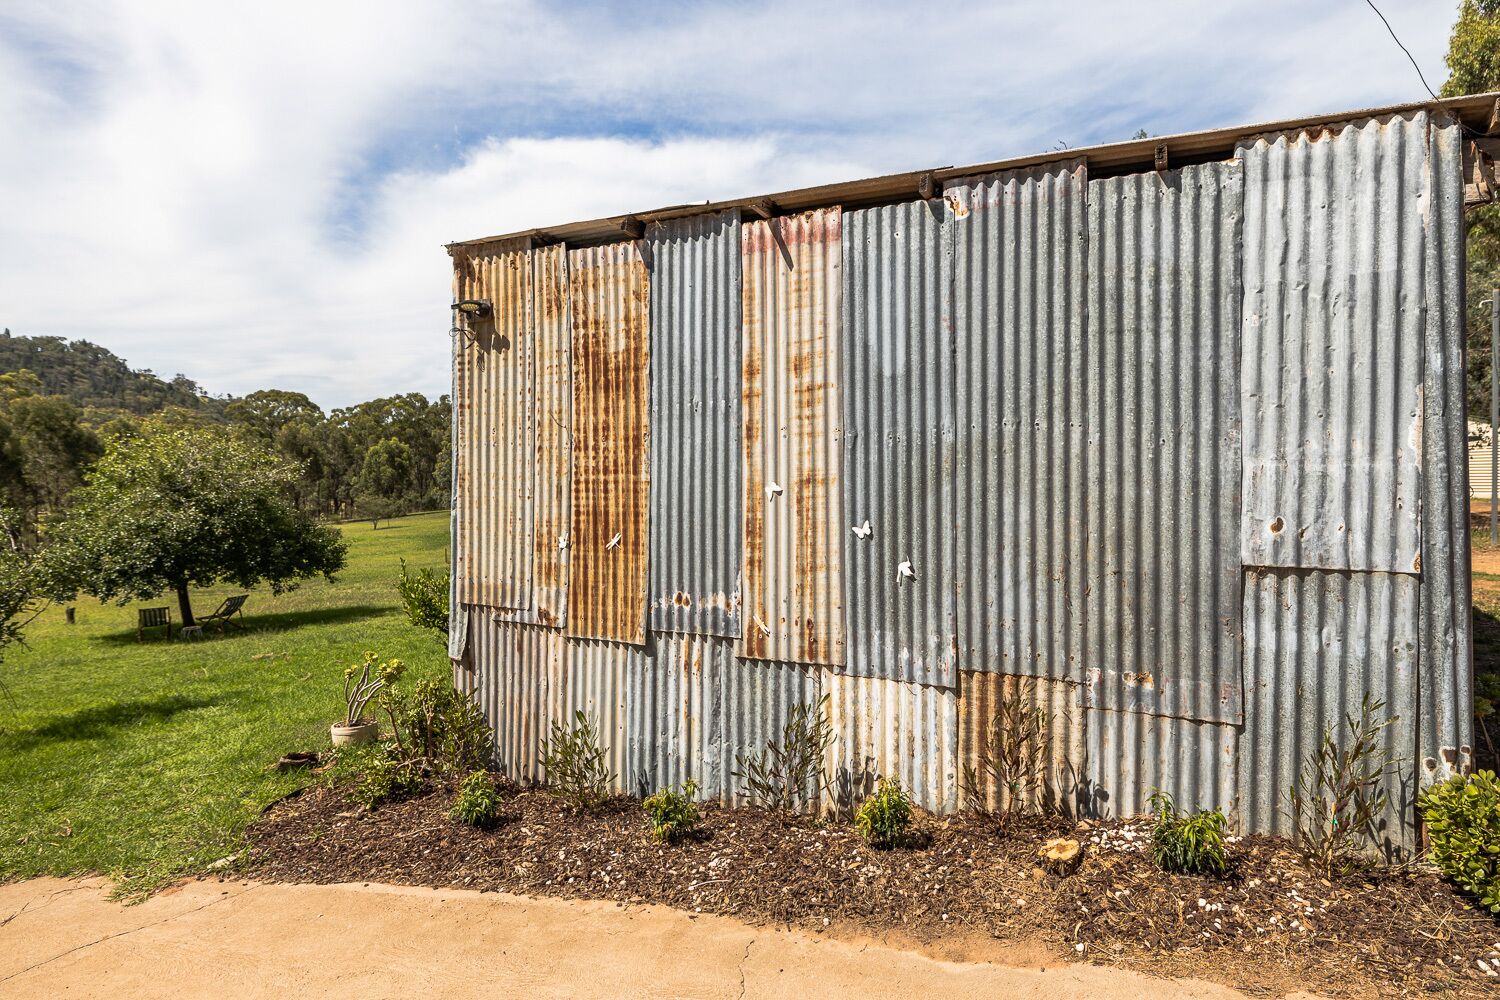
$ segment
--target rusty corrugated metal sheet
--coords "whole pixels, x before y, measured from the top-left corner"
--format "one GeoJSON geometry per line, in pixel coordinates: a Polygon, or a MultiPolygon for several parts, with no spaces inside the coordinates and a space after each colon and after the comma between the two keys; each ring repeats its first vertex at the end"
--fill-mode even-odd
{"type": "Polygon", "coordinates": [[[1423,347],[1427,298],[1423,235],[1429,227],[1430,170],[1426,152],[1429,115],[1423,113],[1270,136],[1242,143],[1238,153],[1245,169],[1243,401],[1244,437],[1242,560],[1247,565],[1419,573],[1421,540],[1423,347]]]}
{"type": "Polygon", "coordinates": [[[648,541],[649,453],[649,281],[638,243],[626,243],[568,252],[572,338],[573,408],[571,529],[568,540],[569,588],[568,636],[638,643],[645,642],[645,579],[648,541]]]}
{"type": "Polygon", "coordinates": [[[531,579],[534,454],[534,384],[530,252],[524,248],[455,259],[456,287],[460,298],[492,301],[492,318],[472,321],[454,340],[458,354],[454,404],[456,413],[458,461],[456,483],[458,532],[455,538],[458,599],[463,603],[499,608],[529,608],[531,601],[531,579]]]}
{"type": "Polygon", "coordinates": [[[954,583],[957,443],[954,422],[954,347],[952,313],[952,207],[937,198],[847,213],[843,217],[844,512],[844,598],[849,630],[847,673],[954,686],[958,661],[954,583]]]}
{"type": "Polygon", "coordinates": [[[826,673],[822,681],[829,700],[830,720],[837,739],[826,754],[826,772],[832,783],[832,799],[824,808],[847,813],[875,789],[878,777],[897,778],[916,805],[935,812],[948,813],[957,808],[960,759],[958,740],[959,698],[954,688],[915,684],[882,678],[826,673]]]}
{"type": "MultiPolygon", "coordinates": [[[[1385,733],[1385,751],[1402,762],[1402,773],[1414,776],[1412,753],[1417,741],[1418,581],[1408,574],[1247,568],[1244,592],[1246,721],[1239,738],[1240,803],[1244,829],[1290,834],[1287,792],[1307,757],[1316,751],[1325,725],[1333,724],[1343,744],[1344,717],[1357,713],[1366,694],[1385,703],[1385,713],[1399,718],[1385,733]]],[[[1386,783],[1392,802],[1384,837],[1397,847],[1414,845],[1414,781],[1410,778],[1386,783]]]]}
{"type": "Polygon", "coordinates": [[[743,307],[743,421],[745,512],[742,655],[759,659],[837,665],[845,662],[845,623],[842,589],[843,535],[847,528],[842,509],[841,350],[841,214],[838,207],[742,225],[743,307]]]}
{"type": "Polygon", "coordinates": [[[463,675],[470,679],[466,689],[484,712],[494,731],[497,767],[511,779],[524,783],[540,782],[544,776],[540,763],[540,742],[549,735],[552,722],[560,718],[564,690],[563,637],[556,629],[500,621],[499,615],[480,607],[471,607],[468,616],[468,637],[463,662],[463,675]]]}
{"type": "Polygon", "coordinates": [[[569,549],[566,543],[570,527],[572,403],[571,330],[565,247],[538,248],[531,252],[532,276],[531,284],[533,336],[535,438],[531,582],[532,598],[524,610],[501,612],[502,619],[555,627],[563,625],[566,613],[569,549]]]}
{"type": "Polygon", "coordinates": [[[1121,712],[1088,708],[1085,725],[1088,748],[1084,780],[1078,796],[1088,813],[1102,817],[1127,817],[1148,812],[1150,795],[1159,789],[1171,795],[1179,808],[1189,810],[1222,808],[1239,829],[1236,794],[1240,763],[1237,748],[1241,727],[1126,711],[1121,712]]]}
{"type": "Polygon", "coordinates": [[[557,699],[563,724],[571,729],[575,724],[575,713],[582,710],[595,726],[607,765],[612,773],[611,790],[621,794],[636,794],[634,775],[637,769],[633,760],[630,733],[630,699],[640,685],[632,681],[652,666],[645,649],[637,645],[596,640],[568,640],[564,642],[563,661],[564,682],[561,698],[557,699]]]}
{"type": "Polygon", "coordinates": [[[1241,722],[1239,537],[1240,485],[1240,306],[1239,254],[1242,171],[1237,161],[1089,182],[1089,331],[1085,379],[1088,479],[1081,502],[1087,517],[1087,586],[1082,618],[1090,706],[1221,722],[1241,722]]]}
{"type": "Polygon", "coordinates": [[[627,675],[628,692],[630,787],[642,797],[664,787],[697,781],[700,798],[716,798],[724,783],[722,685],[726,674],[736,668],[731,640],[687,634],[656,636],[649,658],[633,664],[627,675]]]}
{"type": "Polygon", "coordinates": [[[944,190],[954,205],[954,265],[959,459],[955,488],[958,499],[958,639],[965,669],[1083,681],[1079,621],[1084,589],[1084,402],[1085,272],[1087,171],[1083,159],[948,183],[944,190]]]}
{"type": "Polygon", "coordinates": [[[653,427],[649,615],[651,629],[734,637],[741,636],[742,516],[740,234],[739,212],[733,211],[648,226],[651,279],[651,423],[653,427]]]}
{"type": "Polygon", "coordinates": [[[779,741],[791,711],[798,705],[818,705],[824,692],[825,669],[771,661],[735,660],[724,674],[721,687],[723,784],[715,795],[724,804],[742,804],[749,801],[749,785],[735,772],[743,772],[742,762],[751,755],[763,752],[771,740],[779,741]]]}
{"type": "Polygon", "coordinates": [[[1463,761],[1464,748],[1473,744],[1471,557],[1467,472],[1464,287],[1465,269],[1461,128],[1452,118],[1436,116],[1429,133],[1428,168],[1431,179],[1426,248],[1426,334],[1423,394],[1422,576],[1419,595],[1421,723],[1418,733],[1418,778],[1423,781],[1439,780],[1463,761]]]}
{"type": "Polygon", "coordinates": [[[1028,808],[1075,814],[1088,804],[1078,801],[1087,752],[1082,687],[1074,682],[973,671],[962,672],[959,715],[960,794],[961,804],[971,804],[970,793],[977,793],[978,801],[971,803],[994,811],[1010,801],[1011,792],[998,786],[982,764],[997,727],[997,717],[1004,701],[1019,697],[1023,705],[1040,710],[1045,724],[1045,768],[1040,785],[1024,804],[1028,808]],[[974,781],[972,787],[966,780],[971,771],[974,781]]]}

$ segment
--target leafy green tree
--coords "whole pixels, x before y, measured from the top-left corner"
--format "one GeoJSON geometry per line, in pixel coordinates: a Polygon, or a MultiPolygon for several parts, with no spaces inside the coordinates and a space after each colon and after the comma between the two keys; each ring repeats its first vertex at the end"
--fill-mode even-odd
{"type": "Polygon", "coordinates": [[[411,478],[412,466],[411,449],[403,442],[394,438],[385,438],[369,448],[365,454],[358,486],[358,504],[371,518],[374,527],[378,529],[378,520],[399,514],[411,478]]]}
{"type": "Polygon", "coordinates": [[[274,442],[283,428],[293,422],[315,423],[324,419],[324,412],[304,394],[285,390],[259,390],[227,403],[224,409],[225,415],[231,422],[242,425],[268,443],[274,442]]]}
{"type": "Polygon", "coordinates": [[[0,585],[0,661],[4,660],[6,648],[23,642],[24,629],[46,606],[40,595],[38,560],[18,546],[17,514],[12,510],[0,507],[0,585]]]}
{"type": "Polygon", "coordinates": [[[171,591],[176,593],[184,625],[194,623],[189,588],[228,582],[247,589],[265,581],[276,594],[295,587],[298,580],[319,575],[329,578],[345,564],[346,544],[335,529],[317,524],[287,499],[289,486],[299,471],[270,450],[222,429],[185,429],[146,423],[135,436],[116,436],[61,518],[49,527],[54,596],[66,597],[79,590],[121,604],[171,591]]]}
{"type": "MultiPolygon", "coordinates": [[[[1482,303],[1500,284],[1500,203],[1471,208],[1466,215],[1468,235],[1467,284],[1468,410],[1471,418],[1488,424],[1490,404],[1490,318],[1482,303]]],[[[1500,91],[1500,0],[1461,0],[1446,59],[1451,75],[1442,88],[1443,97],[1500,91]]]]}

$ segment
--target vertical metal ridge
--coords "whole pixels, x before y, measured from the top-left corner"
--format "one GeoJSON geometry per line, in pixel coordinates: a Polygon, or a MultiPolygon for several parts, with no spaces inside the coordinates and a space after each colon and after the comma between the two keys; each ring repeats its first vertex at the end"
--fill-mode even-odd
{"type": "Polygon", "coordinates": [[[1088,440],[1087,549],[1091,573],[1083,615],[1090,706],[1221,722],[1241,722],[1239,519],[1240,506],[1239,351],[1241,291],[1238,264],[1242,167],[1230,162],[1096,180],[1089,183],[1089,323],[1086,383],[1088,440]]]}
{"type": "Polygon", "coordinates": [[[1427,296],[1423,260],[1428,178],[1425,166],[1428,114],[1420,113],[1245,141],[1237,153],[1245,168],[1244,444],[1242,558],[1244,564],[1419,573],[1421,544],[1423,345],[1427,296]]]}
{"type": "Polygon", "coordinates": [[[534,388],[530,251],[522,249],[455,261],[460,297],[490,301],[494,309],[490,319],[471,322],[460,347],[456,403],[463,456],[456,488],[460,508],[457,553],[460,568],[458,591],[461,602],[496,608],[527,608],[531,605],[532,517],[534,461],[534,388]]]}
{"type": "Polygon", "coordinates": [[[916,805],[934,812],[949,813],[957,808],[960,767],[958,692],[952,688],[910,683],[892,679],[829,673],[822,680],[829,697],[830,723],[837,738],[825,755],[827,775],[832,785],[832,799],[823,808],[842,813],[857,807],[874,789],[880,776],[897,779],[916,805]]]}
{"type": "Polygon", "coordinates": [[[1460,766],[1473,742],[1471,559],[1466,436],[1464,211],[1462,168],[1462,131],[1457,122],[1445,115],[1431,120],[1426,153],[1430,190],[1427,215],[1425,360],[1422,398],[1423,422],[1422,574],[1420,592],[1420,703],[1422,726],[1418,734],[1417,762],[1419,782],[1439,781],[1460,766]]]}
{"type": "Polygon", "coordinates": [[[540,761],[541,741],[549,735],[552,723],[562,718],[561,706],[564,688],[562,635],[556,630],[524,624],[504,622],[488,608],[470,607],[467,617],[469,635],[464,658],[474,666],[472,696],[492,726],[495,743],[495,763],[502,773],[521,783],[537,783],[545,778],[540,761]]]}
{"type": "Polygon", "coordinates": [[[843,552],[841,389],[841,211],[836,207],[742,226],[743,307],[743,405],[745,470],[744,615],[740,653],[749,658],[834,665],[845,662],[845,625],[841,568],[843,552]]]}
{"type": "Polygon", "coordinates": [[[1148,812],[1150,795],[1158,789],[1171,795],[1179,807],[1189,810],[1223,808],[1234,823],[1238,817],[1236,797],[1237,782],[1242,766],[1237,747],[1238,727],[1226,724],[1196,721],[1129,711],[1123,712],[1090,708],[1086,710],[1087,770],[1080,796],[1088,813],[1102,817],[1127,817],[1148,812]]]}
{"type": "Polygon", "coordinates": [[[843,376],[843,506],[849,524],[838,527],[845,546],[843,585],[849,637],[847,673],[950,686],[956,684],[957,649],[954,574],[956,563],[954,472],[958,461],[954,419],[951,205],[939,198],[846,213],[843,218],[843,376]]]}
{"type": "Polygon", "coordinates": [[[1085,272],[1087,175],[1083,159],[945,184],[954,204],[955,333],[957,361],[958,631],[966,669],[1083,681],[1078,613],[1083,603],[1085,453],[1083,393],[1086,304],[1085,272]]]}
{"type": "Polygon", "coordinates": [[[742,455],[741,448],[741,370],[740,221],[738,210],[652,224],[647,229],[651,275],[651,421],[656,437],[651,453],[652,466],[649,623],[654,630],[701,633],[736,638],[741,634],[742,455]]]}
{"type": "Polygon", "coordinates": [[[997,809],[1012,804],[1012,791],[999,786],[983,765],[1003,701],[1018,698],[1023,705],[1040,711],[1045,724],[1046,754],[1040,787],[1021,804],[1032,809],[1043,807],[1070,815],[1089,810],[1090,802],[1085,793],[1087,748],[1082,687],[1074,682],[964,670],[959,688],[959,805],[997,809]],[[971,787],[965,779],[970,772],[975,780],[971,787]]]}
{"type": "Polygon", "coordinates": [[[572,329],[573,401],[571,530],[569,536],[569,593],[568,636],[641,644],[645,641],[645,606],[649,489],[649,281],[639,245],[635,242],[568,251],[572,329]]]}

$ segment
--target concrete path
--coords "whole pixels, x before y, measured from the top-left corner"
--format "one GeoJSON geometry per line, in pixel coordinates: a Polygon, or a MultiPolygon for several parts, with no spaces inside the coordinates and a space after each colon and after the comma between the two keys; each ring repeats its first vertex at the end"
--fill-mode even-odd
{"type": "Polygon", "coordinates": [[[375,886],[297,886],[208,881],[187,882],[134,907],[108,902],[105,881],[39,879],[0,888],[0,998],[111,997],[337,997],[363,1000],[455,997],[600,998],[639,997],[752,998],[894,997],[1119,998],[1240,998],[1236,991],[1198,982],[1157,980],[1127,972],[1079,965],[1054,965],[1042,953],[988,951],[1013,964],[946,960],[870,942],[836,940],[656,907],[636,908],[459,891],[375,886]]]}

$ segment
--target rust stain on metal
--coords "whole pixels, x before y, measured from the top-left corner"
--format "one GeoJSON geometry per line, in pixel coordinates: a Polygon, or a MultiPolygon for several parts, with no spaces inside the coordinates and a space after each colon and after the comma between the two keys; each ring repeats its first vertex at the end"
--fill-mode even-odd
{"type": "Polygon", "coordinates": [[[645,640],[645,602],[649,475],[649,283],[639,244],[628,243],[571,251],[568,256],[572,335],[573,403],[571,531],[569,541],[569,585],[568,636],[642,644],[645,640]]]}
{"type": "Polygon", "coordinates": [[[458,355],[455,390],[460,459],[455,484],[458,504],[457,585],[459,602],[493,608],[526,609],[531,606],[535,421],[534,402],[534,354],[530,250],[520,249],[455,259],[455,290],[459,298],[485,299],[494,305],[490,319],[466,322],[466,329],[455,338],[458,355]]]}
{"type": "Polygon", "coordinates": [[[833,208],[742,226],[743,297],[742,408],[745,467],[744,603],[752,615],[742,637],[742,656],[838,666],[844,662],[844,620],[842,598],[841,400],[839,395],[841,211],[833,208]]]}
{"type": "Polygon", "coordinates": [[[1068,814],[1075,811],[1080,780],[1085,770],[1086,745],[1085,720],[1081,688],[1073,682],[984,672],[962,672],[958,725],[961,793],[965,805],[996,809],[1008,803],[1010,795],[983,766],[989,744],[993,741],[1002,703],[1018,699],[1023,706],[1041,711],[1045,748],[1041,787],[1027,792],[1025,806],[1034,809],[1044,804],[1068,814]]]}

